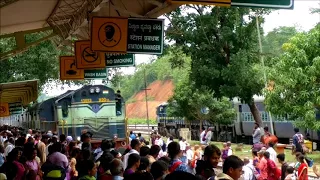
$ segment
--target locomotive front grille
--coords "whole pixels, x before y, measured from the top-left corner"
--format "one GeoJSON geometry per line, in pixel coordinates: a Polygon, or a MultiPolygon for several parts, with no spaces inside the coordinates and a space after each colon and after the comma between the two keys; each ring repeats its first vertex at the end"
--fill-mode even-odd
{"type": "Polygon", "coordinates": [[[88,119],[84,119],[84,128],[90,130],[93,134],[93,138],[103,139],[107,138],[111,138],[111,137],[109,133],[109,128],[108,123],[109,125],[109,119],[103,118],[92,118],[88,119]]]}

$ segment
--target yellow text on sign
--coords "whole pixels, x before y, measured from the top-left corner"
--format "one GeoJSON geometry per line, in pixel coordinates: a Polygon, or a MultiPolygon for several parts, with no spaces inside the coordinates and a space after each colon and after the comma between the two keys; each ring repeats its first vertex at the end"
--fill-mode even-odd
{"type": "Polygon", "coordinates": [[[99,102],[109,102],[110,100],[106,98],[99,98],[99,102]]]}
{"type": "Polygon", "coordinates": [[[0,117],[3,117],[10,116],[9,108],[9,104],[7,103],[0,103],[0,117]]]}
{"type": "Polygon", "coordinates": [[[122,18],[100,17],[93,17],[91,23],[91,49],[94,51],[111,52],[115,52],[124,53],[127,51],[127,47],[128,25],[128,19],[126,18],[122,18]]]}
{"type": "Polygon", "coordinates": [[[231,0],[166,0],[170,3],[175,4],[193,4],[208,5],[225,6],[226,6],[230,7],[231,5],[231,0]]]}
{"type": "Polygon", "coordinates": [[[75,44],[75,49],[76,67],[79,69],[101,68],[105,68],[106,66],[104,58],[103,53],[99,52],[95,52],[91,50],[91,41],[89,40],[83,40],[79,41],[76,41],[75,44]]]}
{"type": "Polygon", "coordinates": [[[81,102],[84,103],[91,103],[92,101],[92,99],[81,99],[81,102]]]}
{"type": "Polygon", "coordinates": [[[76,60],[74,56],[60,56],[60,79],[63,80],[79,80],[84,79],[84,70],[82,69],[78,69],[76,66],[76,60]]]}

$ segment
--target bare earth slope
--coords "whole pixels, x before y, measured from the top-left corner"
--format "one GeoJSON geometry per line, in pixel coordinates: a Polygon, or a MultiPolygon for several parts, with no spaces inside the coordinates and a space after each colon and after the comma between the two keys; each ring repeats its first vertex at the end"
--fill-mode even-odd
{"type": "MultiPolygon", "coordinates": [[[[150,84],[147,88],[152,90],[148,90],[148,106],[149,118],[152,119],[156,119],[156,107],[160,104],[167,101],[173,94],[174,88],[174,86],[173,81],[169,80],[163,81],[157,80],[150,84]]],[[[142,90],[133,96],[131,99],[133,99],[133,102],[126,105],[126,109],[127,117],[130,119],[146,119],[146,113],[145,92],[142,90]]]]}

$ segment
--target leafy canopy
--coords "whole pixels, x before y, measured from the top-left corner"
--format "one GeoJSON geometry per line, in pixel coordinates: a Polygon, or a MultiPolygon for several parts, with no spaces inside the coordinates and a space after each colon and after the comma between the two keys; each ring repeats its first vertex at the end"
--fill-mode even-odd
{"type": "Polygon", "coordinates": [[[315,121],[315,108],[320,108],[320,51],[319,47],[320,27],[319,23],[315,28],[306,33],[299,33],[288,41],[290,42],[283,44],[283,49],[284,53],[279,57],[276,57],[274,61],[277,62],[270,70],[269,76],[271,80],[273,80],[275,85],[272,91],[269,91],[265,101],[269,110],[276,115],[284,115],[289,114],[289,118],[296,121],[296,126],[312,129],[320,129],[320,121],[315,121]]]}

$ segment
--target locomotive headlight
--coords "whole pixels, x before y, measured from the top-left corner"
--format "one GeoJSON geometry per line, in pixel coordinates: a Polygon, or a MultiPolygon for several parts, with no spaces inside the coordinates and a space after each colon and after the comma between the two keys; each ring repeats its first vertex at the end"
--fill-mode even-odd
{"type": "Polygon", "coordinates": [[[95,91],[95,89],[94,88],[90,88],[90,92],[92,95],[95,91]]]}
{"type": "Polygon", "coordinates": [[[100,88],[98,87],[96,87],[95,91],[96,93],[100,93],[100,88]]]}

